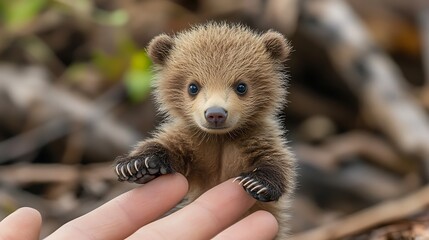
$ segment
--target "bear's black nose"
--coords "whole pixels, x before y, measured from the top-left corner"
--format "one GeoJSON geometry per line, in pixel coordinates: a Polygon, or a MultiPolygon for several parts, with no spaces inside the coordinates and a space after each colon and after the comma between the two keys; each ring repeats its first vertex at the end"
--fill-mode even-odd
{"type": "Polygon", "coordinates": [[[224,123],[227,117],[227,112],[224,108],[218,107],[209,107],[205,112],[205,117],[207,121],[208,122],[217,126],[218,125],[224,123]]]}

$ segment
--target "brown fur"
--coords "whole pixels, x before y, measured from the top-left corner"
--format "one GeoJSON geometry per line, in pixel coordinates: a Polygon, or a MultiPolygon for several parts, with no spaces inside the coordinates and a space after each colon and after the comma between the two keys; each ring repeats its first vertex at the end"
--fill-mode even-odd
{"type": "Polygon", "coordinates": [[[287,203],[294,188],[295,176],[295,160],[287,147],[276,115],[285,102],[286,92],[285,88],[284,63],[290,51],[288,44],[281,34],[271,31],[264,34],[255,33],[244,27],[235,25],[209,23],[189,30],[172,37],[161,35],[152,40],[148,49],[149,55],[157,65],[158,77],[155,82],[155,95],[161,111],[168,117],[152,138],[141,142],[127,157],[118,159],[118,164],[125,164],[133,159],[142,159],[143,155],[156,155],[175,171],[183,173],[187,178],[191,187],[187,197],[191,202],[204,192],[225,180],[239,176],[247,176],[268,187],[267,195],[271,194],[269,201],[276,200],[268,203],[258,202],[252,210],[263,209],[273,212],[280,224],[279,239],[283,239],[287,231],[287,203]],[[225,123],[226,129],[207,129],[203,111],[212,106],[220,106],[229,112],[225,123]],[[237,94],[234,89],[239,82],[247,83],[248,91],[242,95],[237,94]],[[187,90],[190,83],[198,84],[200,90],[196,96],[190,95],[187,90]]]}

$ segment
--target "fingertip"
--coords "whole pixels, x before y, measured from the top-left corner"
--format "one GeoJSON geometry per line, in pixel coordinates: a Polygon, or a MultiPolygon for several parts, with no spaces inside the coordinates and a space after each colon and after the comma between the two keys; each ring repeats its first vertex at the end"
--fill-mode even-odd
{"type": "Polygon", "coordinates": [[[29,207],[22,207],[17,210],[16,211],[26,215],[28,217],[26,218],[31,218],[32,221],[37,222],[42,222],[42,217],[41,213],[37,210],[33,208],[29,207]]]}
{"type": "Polygon", "coordinates": [[[42,220],[41,214],[35,209],[28,207],[23,207],[18,209],[14,212],[1,221],[0,228],[1,237],[0,238],[5,239],[38,239],[39,237],[42,220]]]}
{"type": "Polygon", "coordinates": [[[279,224],[276,218],[272,214],[268,212],[263,210],[259,210],[254,213],[255,217],[257,217],[258,221],[258,225],[259,224],[263,225],[261,227],[265,229],[266,229],[267,232],[273,233],[273,237],[274,236],[278,233],[279,229],[279,224]]]}
{"type": "Polygon", "coordinates": [[[17,218],[21,218],[25,221],[21,222],[24,224],[28,223],[32,225],[30,226],[36,226],[36,225],[40,226],[42,222],[42,217],[39,211],[33,208],[29,207],[21,207],[14,212],[15,217],[17,218]]]}
{"type": "Polygon", "coordinates": [[[31,229],[37,236],[40,232],[40,229],[42,225],[42,217],[41,213],[37,210],[33,208],[29,207],[22,207],[17,210],[18,212],[19,210],[19,215],[24,217],[21,223],[26,229],[31,229]]]}

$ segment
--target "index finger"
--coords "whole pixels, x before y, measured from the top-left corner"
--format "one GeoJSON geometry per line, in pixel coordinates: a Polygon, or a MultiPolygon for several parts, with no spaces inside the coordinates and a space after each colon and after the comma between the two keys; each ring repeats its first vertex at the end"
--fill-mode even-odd
{"type": "Polygon", "coordinates": [[[156,219],[173,207],[183,198],[187,191],[187,181],[181,174],[172,174],[160,177],[142,186],[125,193],[108,202],[95,210],[66,224],[50,235],[47,239],[97,239],[110,240],[124,239],[142,226],[156,219]]]}
{"type": "Polygon", "coordinates": [[[154,240],[163,239],[210,239],[223,230],[235,222],[254,204],[255,200],[246,193],[241,186],[231,181],[227,181],[219,185],[205,193],[192,203],[179,211],[146,226],[140,229],[127,239],[150,239],[154,240]]]}

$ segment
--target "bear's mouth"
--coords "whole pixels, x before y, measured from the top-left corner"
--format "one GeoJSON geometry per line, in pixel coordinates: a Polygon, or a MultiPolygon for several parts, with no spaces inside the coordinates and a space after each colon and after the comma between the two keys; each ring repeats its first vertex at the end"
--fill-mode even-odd
{"type": "Polygon", "coordinates": [[[220,129],[227,129],[230,127],[220,126],[205,126],[205,128],[213,130],[220,129]]]}
{"type": "Polygon", "coordinates": [[[210,133],[227,133],[230,128],[230,126],[220,125],[201,125],[200,128],[204,131],[210,133]]]}

